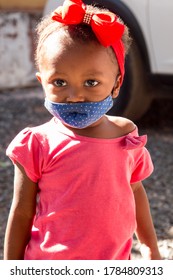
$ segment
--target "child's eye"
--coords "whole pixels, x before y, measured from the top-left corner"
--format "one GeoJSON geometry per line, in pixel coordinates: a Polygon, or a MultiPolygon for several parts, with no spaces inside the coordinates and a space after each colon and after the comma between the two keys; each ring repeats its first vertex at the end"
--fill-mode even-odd
{"type": "Polygon", "coordinates": [[[98,81],[94,80],[88,80],[86,81],[85,81],[84,85],[87,87],[94,87],[98,85],[100,83],[98,81]]]}
{"type": "Polygon", "coordinates": [[[52,83],[57,87],[65,87],[67,84],[67,82],[63,80],[59,79],[57,80],[56,80],[52,83]]]}

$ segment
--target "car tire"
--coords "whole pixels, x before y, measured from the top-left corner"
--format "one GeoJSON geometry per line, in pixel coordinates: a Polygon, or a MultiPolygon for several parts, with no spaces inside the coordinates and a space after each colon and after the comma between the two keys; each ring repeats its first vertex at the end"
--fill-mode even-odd
{"type": "Polygon", "coordinates": [[[146,70],[142,61],[141,55],[138,48],[134,40],[129,52],[126,58],[125,67],[125,75],[123,84],[118,97],[114,101],[114,105],[108,113],[108,115],[114,115],[126,117],[132,120],[137,120],[146,112],[150,105],[152,99],[149,95],[149,83],[146,70]]]}

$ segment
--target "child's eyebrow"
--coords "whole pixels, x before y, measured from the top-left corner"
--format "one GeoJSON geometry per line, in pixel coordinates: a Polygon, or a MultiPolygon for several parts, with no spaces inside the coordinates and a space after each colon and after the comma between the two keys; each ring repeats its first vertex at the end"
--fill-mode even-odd
{"type": "Polygon", "coordinates": [[[91,76],[103,76],[104,74],[104,72],[96,70],[93,70],[89,71],[85,73],[84,72],[84,76],[88,76],[86,75],[91,76]]]}
{"type": "Polygon", "coordinates": [[[56,69],[55,71],[53,70],[51,71],[46,72],[50,75],[49,76],[53,77],[52,76],[62,75],[63,76],[67,76],[67,73],[58,71],[56,69]]]}
{"type": "MultiPolygon", "coordinates": [[[[83,77],[88,77],[88,76],[90,77],[95,76],[93,77],[99,76],[103,76],[104,74],[104,72],[97,70],[88,70],[90,71],[86,71],[83,75],[83,77]]],[[[64,76],[68,76],[68,74],[62,71],[63,72],[56,70],[54,71],[49,71],[49,76],[59,76],[57,75],[64,76]]]]}

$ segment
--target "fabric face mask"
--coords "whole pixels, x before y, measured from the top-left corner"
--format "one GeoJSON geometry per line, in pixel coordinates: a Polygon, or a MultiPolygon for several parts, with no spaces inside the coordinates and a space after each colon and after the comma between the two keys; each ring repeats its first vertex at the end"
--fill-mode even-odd
{"type": "Polygon", "coordinates": [[[89,126],[94,123],[102,117],[113,105],[113,100],[111,95],[105,99],[101,101],[97,102],[88,102],[66,103],[56,103],[51,101],[46,98],[45,101],[44,105],[49,112],[65,124],[71,127],[82,129],[89,126]]]}

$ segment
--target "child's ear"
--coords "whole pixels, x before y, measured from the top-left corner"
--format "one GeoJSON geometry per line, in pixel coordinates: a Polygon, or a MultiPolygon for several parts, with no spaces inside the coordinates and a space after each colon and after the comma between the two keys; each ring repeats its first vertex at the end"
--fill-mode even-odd
{"type": "Polygon", "coordinates": [[[121,81],[122,77],[123,76],[119,75],[118,76],[115,83],[114,87],[112,91],[112,97],[115,98],[119,95],[120,88],[121,86],[121,81]]]}
{"type": "Polygon", "coordinates": [[[36,76],[38,81],[41,83],[42,83],[41,76],[40,72],[36,72],[36,76]]]}

